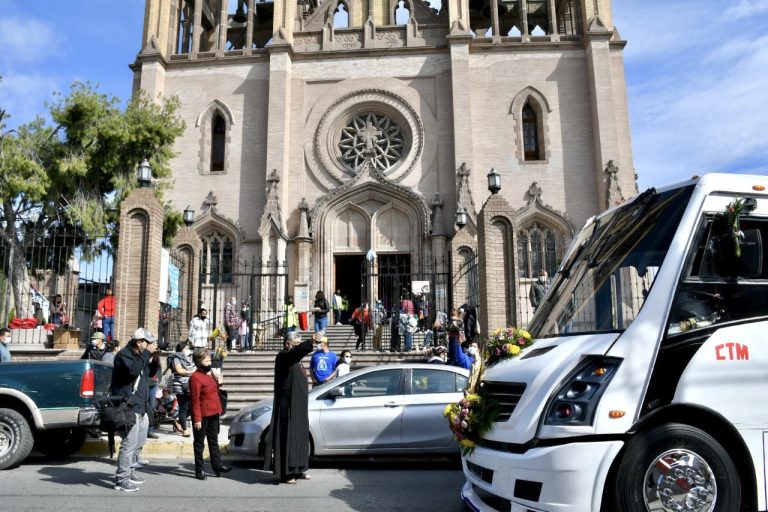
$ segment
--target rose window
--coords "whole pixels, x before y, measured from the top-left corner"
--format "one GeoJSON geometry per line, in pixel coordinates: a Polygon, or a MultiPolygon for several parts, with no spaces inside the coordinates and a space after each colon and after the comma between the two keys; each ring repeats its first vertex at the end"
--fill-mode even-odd
{"type": "Polygon", "coordinates": [[[400,127],[387,116],[371,112],[359,114],[352,118],[345,128],[341,129],[341,135],[338,147],[341,153],[341,159],[345,166],[354,171],[358,171],[363,165],[366,160],[370,161],[375,169],[386,172],[398,163],[401,159],[404,147],[404,138],[400,127]]]}

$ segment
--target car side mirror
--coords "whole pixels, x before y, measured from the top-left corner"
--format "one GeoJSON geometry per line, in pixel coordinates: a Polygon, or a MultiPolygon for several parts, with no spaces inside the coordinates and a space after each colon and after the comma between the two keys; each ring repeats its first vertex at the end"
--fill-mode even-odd
{"type": "Polygon", "coordinates": [[[343,397],[344,395],[344,389],[341,387],[332,387],[334,388],[330,389],[326,395],[326,398],[334,400],[339,397],[343,397]]]}

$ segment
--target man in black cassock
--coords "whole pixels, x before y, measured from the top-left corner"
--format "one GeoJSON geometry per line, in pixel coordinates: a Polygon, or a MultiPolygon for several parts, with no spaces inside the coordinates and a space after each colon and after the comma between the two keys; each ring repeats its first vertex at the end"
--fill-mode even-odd
{"type": "Polygon", "coordinates": [[[278,475],[282,483],[295,484],[298,479],[310,479],[306,472],[308,468],[309,449],[308,402],[308,385],[307,376],[301,365],[301,360],[313,351],[312,339],[308,339],[302,343],[296,332],[291,332],[285,341],[283,349],[277,353],[275,363],[274,398],[271,425],[265,452],[265,470],[272,469],[274,475],[278,475]]]}

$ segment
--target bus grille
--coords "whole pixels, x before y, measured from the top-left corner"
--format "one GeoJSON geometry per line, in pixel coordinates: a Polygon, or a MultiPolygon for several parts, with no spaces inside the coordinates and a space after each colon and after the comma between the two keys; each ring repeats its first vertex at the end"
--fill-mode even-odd
{"type": "Polygon", "coordinates": [[[526,388],[526,383],[513,383],[485,381],[481,384],[484,388],[487,396],[494,398],[498,402],[500,413],[497,422],[503,422],[509,420],[517,405],[521,399],[526,388]]]}

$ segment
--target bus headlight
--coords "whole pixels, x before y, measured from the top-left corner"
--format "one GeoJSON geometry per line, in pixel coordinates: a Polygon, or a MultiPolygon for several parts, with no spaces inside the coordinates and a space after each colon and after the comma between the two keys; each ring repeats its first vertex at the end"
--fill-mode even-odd
{"type": "Polygon", "coordinates": [[[599,400],[608,384],[615,374],[621,362],[621,359],[608,357],[588,357],[569,375],[555,394],[550,398],[544,417],[544,425],[569,426],[592,425],[595,413],[599,400]]]}

